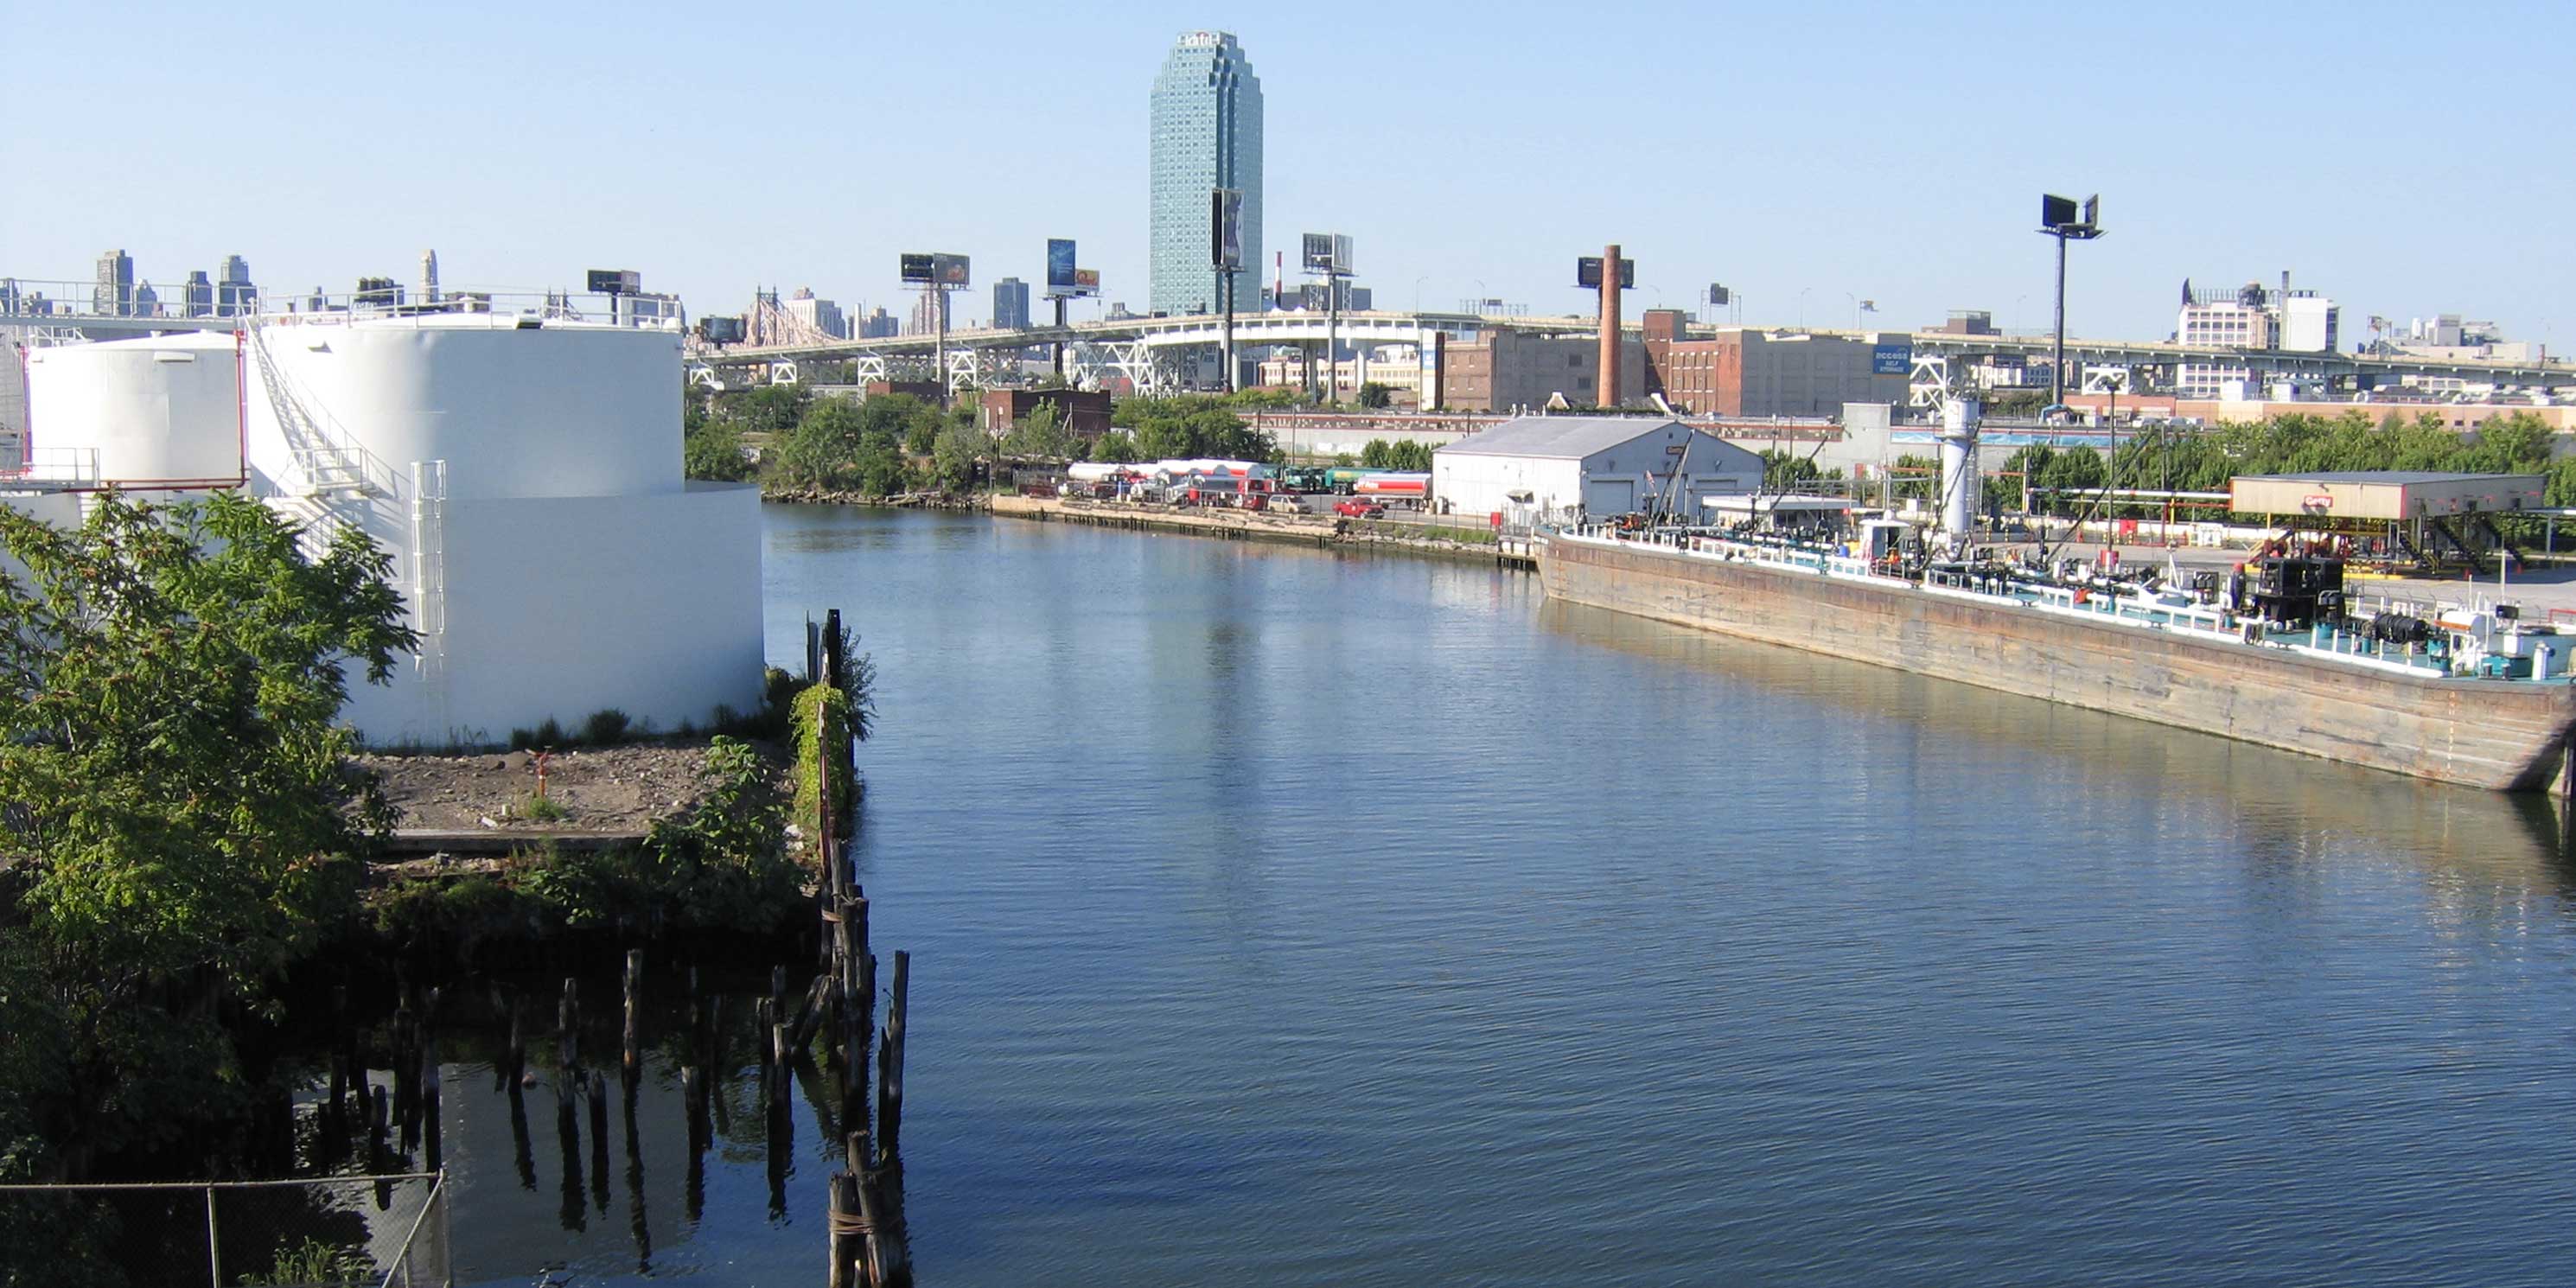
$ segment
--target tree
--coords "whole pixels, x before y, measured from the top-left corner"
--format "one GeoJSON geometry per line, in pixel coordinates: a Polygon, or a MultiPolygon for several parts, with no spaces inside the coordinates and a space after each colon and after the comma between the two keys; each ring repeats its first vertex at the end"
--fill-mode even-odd
{"type": "Polygon", "coordinates": [[[939,431],[933,446],[934,471],[940,484],[950,491],[962,491],[971,483],[975,459],[990,446],[990,439],[978,429],[952,424],[939,431]]]}
{"type": "Polygon", "coordinates": [[[753,467],[737,426],[729,420],[707,420],[702,418],[699,427],[684,434],[684,473],[687,478],[718,481],[740,481],[750,477],[753,467]]]}
{"type": "Polygon", "coordinates": [[[1376,469],[1390,468],[1388,458],[1392,449],[1390,443],[1383,439],[1372,439],[1365,445],[1358,461],[1362,467],[1376,469]]]}
{"type": "Polygon", "coordinates": [[[1371,381],[1362,383],[1357,396],[1359,406],[1368,409],[1382,409],[1391,406],[1392,390],[1390,386],[1377,382],[1371,381]]]}
{"type": "Polygon", "coordinates": [[[778,445],[775,455],[779,469],[788,481],[820,490],[833,485],[859,459],[863,421],[860,409],[846,399],[835,397],[815,401],[778,445]]]}
{"type": "Polygon", "coordinates": [[[1090,460],[1104,463],[1132,463],[1146,459],[1141,448],[1132,435],[1122,430],[1113,429],[1104,433],[1092,445],[1090,460]]]}
{"type": "Polygon", "coordinates": [[[1048,402],[1020,420],[1005,440],[1006,447],[1012,454],[1032,457],[1059,458],[1066,455],[1065,435],[1061,431],[1056,405],[1048,402]]]}
{"type": "Polygon", "coordinates": [[[391,558],[354,527],[337,530],[315,558],[302,553],[300,527],[237,493],[160,507],[109,494],[77,529],[61,530],[0,506],[0,547],[24,572],[0,571],[0,631],[0,850],[19,859],[0,940],[0,996],[17,1049],[0,1067],[0,1102],[14,1101],[72,1160],[184,1130],[239,1087],[227,1041],[196,1000],[230,996],[265,1012],[273,980],[355,896],[356,863],[392,817],[372,777],[349,767],[355,734],[336,723],[351,673],[381,684],[416,640],[388,578],[391,558]]]}

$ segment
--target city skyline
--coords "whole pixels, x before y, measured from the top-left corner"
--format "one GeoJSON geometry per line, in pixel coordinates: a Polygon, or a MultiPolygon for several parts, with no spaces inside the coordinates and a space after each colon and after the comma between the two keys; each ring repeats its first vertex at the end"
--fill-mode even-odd
{"type": "MultiPolygon", "coordinates": [[[[577,286],[584,267],[632,267],[701,314],[741,312],[757,284],[802,283],[833,299],[894,300],[898,252],[949,248],[975,256],[978,281],[1041,278],[1045,237],[1073,236],[1104,281],[1102,302],[1146,310],[1148,241],[1135,194],[1147,186],[1150,80],[1179,32],[1224,28],[1260,57],[1268,128],[1260,273],[1305,230],[1351,233],[1364,282],[1393,309],[1495,296],[1550,313],[1584,312],[1570,258],[1617,239],[1639,263],[1628,311],[1689,306],[1713,280],[1736,290],[1747,323],[1850,326],[1860,298],[1876,299],[1875,326],[1928,327],[1953,308],[1983,309],[2012,331],[2047,325],[2051,248],[2032,231],[2039,192],[2102,193],[2108,236],[2071,254],[2067,324],[2073,334],[2157,338],[2172,331],[2174,282],[2272,281],[2282,269],[2343,305],[2347,348],[2368,337],[2363,320],[2466,313],[2553,348],[2572,270],[2539,250],[2563,236],[2576,183],[2527,157],[2557,112],[2542,85],[2487,74],[2487,37],[2412,7],[2346,6],[2333,21],[2227,9],[2228,23],[2195,22],[2184,5],[2153,27],[2028,6],[1933,15],[1885,7],[1817,15],[1745,8],[1510,9],[1452,31],[1420,15],[1352,9],[1347,19],[1295,22],[1149,4],[1111,21],[1017,5],[982,14],[791,12],[781,20],[817,36],[784,53],[684,8],[628,38],[623,75],[513,76],[588,44],[592,18],[562,13],[457,20],[423,37],[423,56],[456,69],[438,94],[378,96],[327,115],[264,99],[231,114],[174,115],[146,89],[102,107],[102,136],[141,140],[105,152],[60,132],[19,132],[0,144],[0,162],[47,199],[0,230],[0,273],[73,280],[104,246],[125,246],[163,290],[235,249],[268,266],[273,292],[406,271],[422,245],[441,246],[452,289],[577,286]],[[707,104],[778,100],[788,114],[849,113],[863,126],[874,102],[932,103],[950,129],[877,131],[848,175],[756,138],[751,112],[707,104]],[[1026,56],[1030,73],[972,93],[896,58],[825,58],[801,49],[931,46],[968,40],[1026,56]],[[951,138],[1042,118],[1056,143],[1012,151],[999,174],[947,160],[951,138]],[[2221,82],[2300,106],[2296,141],[2247,137],[2221,82]],[[1625,27],[1620,59],[1556,58],[1604,21],[1625,27]],[[2223,72],[2226,49],[2297,49],[2259,75],[2223,72]],[[2441,112],[2376,104],[2426,84],[2456,88],[2441,112]],[[863,101],[825,90],[855,71],[871,88],[863,101]],[[637,79],[673,88],[660,103],[621,91],[637,79]]],[[[245,27],[179,9],[150,24],[50,8],[21,23],[31,92],[74,92],[72,51],[122,41],[142,60],[234,54],[244,66],[329,65],[378,38],[388,19],[327,9],[245,27]]],[[[2564,45],[2576,21],[2557,7],[2504,6],[2501,22],[2533,49],[2564,45]]]]}

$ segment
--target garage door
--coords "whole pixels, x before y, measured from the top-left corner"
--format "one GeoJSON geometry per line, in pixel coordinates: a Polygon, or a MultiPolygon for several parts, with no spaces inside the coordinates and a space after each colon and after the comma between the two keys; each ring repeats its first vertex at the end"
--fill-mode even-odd
{"type": "Polygon", "coordinates": [[[1636,484],[1634,479],[1586,479],[1584,487],[1584,504],[1587,515],[1597,519],[1634,511],[1636,484]]]}

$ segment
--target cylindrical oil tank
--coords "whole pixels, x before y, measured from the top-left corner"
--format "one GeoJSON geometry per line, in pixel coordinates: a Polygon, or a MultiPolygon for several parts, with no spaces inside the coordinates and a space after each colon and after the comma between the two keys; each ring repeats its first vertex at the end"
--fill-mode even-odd
{"type": "Polygon", "coordinates": [[[405,479],[413,462],[446,461],[447,496],[460,500],[657,494],[683,489],[680,338],[672,332],[480,314],[460,314],[263,326],[257,339],[313,422],[364,450],[377,470],[405,479]]]}
{"type": "Polygon", "coordinates": [[[29,443],[35,463],[53,468],[75,463],[84,473],[94,463],[99,481],[136,489],[237,484],[242,476],[240,382],[242,375],[235,338],[227,333],[202,333],[37,349],[28,353],[29,443]]]}

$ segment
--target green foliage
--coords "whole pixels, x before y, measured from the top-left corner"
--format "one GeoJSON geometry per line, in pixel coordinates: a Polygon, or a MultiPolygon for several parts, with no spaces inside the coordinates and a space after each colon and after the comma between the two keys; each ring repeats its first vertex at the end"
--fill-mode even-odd
{"type": "Polygon", "coordinates": [[[1895,496],[1928,500],[1938,493],[1938,463],[1935,458],[1908,453],[1900,455],[1892,471],[1895,496]]]}
{"type": "Polygon", "coordinates": [[[227,996],[262,1015],[273,1011],[272,981],[354,903],[358,855],[390,825],[391,813],[372,777],[349,768],[355,735],[335,724],[351,672],[381,683],[415,640],[387,578],[389,558],[358,531],[341,529],[315,559],[301,552],[297,526],[233,492],[167,507],[137,503],[106,493],[79,527],[60,530],[0,506],[0,547],[24,570],[0,576],[0,850],[15,860],[0,897],[0,1159],[25,1158],[30,1138],[59,1144],[69,1159],[169,1142],[239,1109],[247,1092],[229,1038],[214,1020],[227,996]]]}
{"type": "Polygon", "coordinates": [[[750,479],[754,468],[741,436],[739,425],[731,420],[710,420],[701,415],[697,427],[684,427],[684,475],[691,479],[732,482],[750,479]]]}
{"type": "Polygon", "coordinates": [[[1766,448],[1759,451],[1765,467],[1764,487],[1772,491],[1785,491],[1820,481],[1839,481],[1843,476],[1839,469],[1827,470],[1816,465],[1813,455],[1779,448],[1766,448]]]}
{"type": "Polygon", "coordinates": [[[846,771],[845,757],[830,750],[854,740],[850,697],[841,690],[817,683],[804,689],[794,701],[790,723],[795,754],[792,774],[795,819],[802,824],[821,817],[827,794],[832,818],[847,818],[855,787],[846,771]]]}
{"type": "Polygon", "coordinates": [[[1073,445],[1062,425],[1055,404],[1043,404],[1021,420],[1004,441],[1004,450],[1014,455],[1062,460],[1070,455],[1073,445]]]}
{"type": "Polygon", "coordinates": [[[1431,469],[1433,450],[1428,444],[1417,441],[1373,439],[1364,447],[1358,462],[1361,467],[1426,473],[1431,469]]]}
{"type": "Polygon", "coordinates": [[[800,872],[784,851],[782,809],[759,758],[741,741],[720,736],[709,746],[701,773],[704,798],[687,816],[657,820],[640,849],[625,851],[541,851],[519,880],[520,888],[544,917],[571,928],[614,927],[629,933],[653,933],[667,929],[738,929],[771,925],[801,909],[800,872]]]}
{"type": "Polygon", "coordinates": [[[308,1237],[296,1245],[280,1248],[268,1273],[246,1275],[236,1282],[246,1286],[283,1285],[346,1285],[373,1282],[378,1273],[372,1260],[363,1250],[341,1246],[308,1237]]]}
{"type": "Polygon", "coordinates": [[[298,529],[262,504],[224,492],[203,503],[158,507],[104,495],[81,528],[63,532],[0,506],[0,544],[29,570],[25,580],[0,574],[0,680],[0,800],[11,803],[0,842],[31,861],[36,880],[25,901],[38,934],[122,984],[208,968],[247,998],[312,941],[316,920],[340,903],[353,872],[335,856],[358,852],[391,818],[373,781],[345,769],[355,736],[334,724],[346,695],[343,663],[380,683],[415,642],[387,576],[391,560],[358,530],[340,529],[318,561],[297,550],[298,529]]]}
{"type": "Polygon", "coordinates": [[[631,725],[631,718],[622,710],[610,708],[593,712],[585,721],[583,727],[583,742],[593,746],[612,746],[624,741],[631,725]]]}
{"type": "Polygon", "coordinates": [[[532,794],[520,801],[514,812],[517,816],[539,822],[560,822],[571,818],[570,812],[558,802],[548,797],[532,794]]]}
{"type": "Polygon", "coordinates": [[[1392,401],[1392,390],[1390,386],[1377,382],[1372,381],[1361,384],[1357,396],[1358,405],[1365,409],[1381,409],[1389,407],[1392,401]]]}
{"type": "Polygon", "coordinates": [[[934,475],[941,486],[952,492],[965,490],[971,484],[976,460],[991,448],[991,440],[980,429],[951,423],[939,431],[932,451],[934,475]]]}
{"type": "Polygon", "coordinates": [[[1141,447],[1129,432],[1113,429],[1101,435],[1092,445],[1089,459],[1096,462],[1109,463],[1134,463],[1146,459],[1141,447]]]}
{"type": "Polygon", "coordinates": [[[1276,460],[1279,448],[1269,434],[1252,429],[1233,408],[1246,405],[1244,394],[1229,399],[1202,395],[1185,395],[1166,398],[1132,398],[1119,401],[1112,408],[1112,425],[1133,433],[1140,459],[1191,458],[1201,457],[1261,461],[1276,460]]]}

